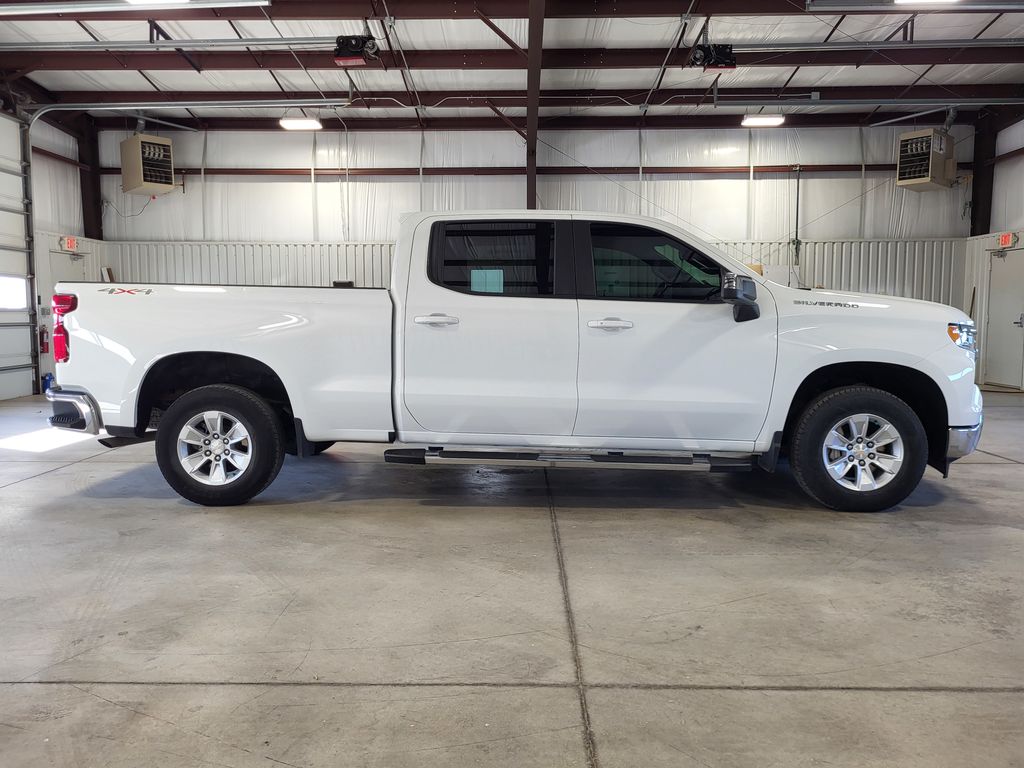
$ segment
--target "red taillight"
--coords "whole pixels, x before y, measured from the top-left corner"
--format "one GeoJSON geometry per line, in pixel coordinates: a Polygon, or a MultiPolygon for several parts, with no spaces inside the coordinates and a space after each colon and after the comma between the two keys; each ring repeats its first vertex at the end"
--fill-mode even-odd
{"type": "Polygon", "coordinates": [[[77,296],[73,294],[55,294],[52,299],[52,307],[54,316],[61,317],[77,308],[77,296]]]}
{"type": "Polygon", "coordinates": [[[77,308],[77,296],[73,294],[55,294],[52,300],[52,306],[54,318],[53,349],[55,362],[63,363],[69,361],[69,335],[63,324],[63,317],[77,308]]]}
{"type": "Polygon", "coordinates": [[[52,339],[53,341],[53,352],[55,362],[61,363],[69,361],[69,355],[68,334],[59,317],[55,321],[55,325],[52,339]]]}

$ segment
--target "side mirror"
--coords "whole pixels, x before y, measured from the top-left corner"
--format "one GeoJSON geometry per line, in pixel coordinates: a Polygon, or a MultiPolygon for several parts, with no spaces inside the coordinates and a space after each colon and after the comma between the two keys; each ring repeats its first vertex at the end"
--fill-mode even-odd
{"type": "Polygon", "coordinates": [[[757,302],[756,283],[749,277],[728,272],[724,274],[721,296],[724,302],[733,304],[733,311],[735,322],[741,322],[756,319],[761,315],[757,302]]]}

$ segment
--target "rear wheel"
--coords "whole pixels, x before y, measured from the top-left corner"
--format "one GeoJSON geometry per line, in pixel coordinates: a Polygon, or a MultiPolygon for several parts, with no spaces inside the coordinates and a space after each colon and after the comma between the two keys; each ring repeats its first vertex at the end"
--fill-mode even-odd
{"type": "Polygon", "coordinates": [[[803,490],[824,505],[837,510],[869,512],[880,511],[900,503],[918,486],[927,463],[928,443],[924,428],[915,412],[901,399],[880,389],[864,386],[848,386],[824,393],[810,403],[797,422],[793,434],[790,458],[795,477],[803,490]]]}
{"type": "Polygon", "coordinates": [[[177,399],[162,417],[156,439],[157,462],[166,481],[181,496],[196,503],[209,506],[229,506],[245,503],[268,487],[280,470],[284,455],[284,439],[278,418],[267,403],[250,390],[230,385],[212,385],[196,389],[177,399]]]}

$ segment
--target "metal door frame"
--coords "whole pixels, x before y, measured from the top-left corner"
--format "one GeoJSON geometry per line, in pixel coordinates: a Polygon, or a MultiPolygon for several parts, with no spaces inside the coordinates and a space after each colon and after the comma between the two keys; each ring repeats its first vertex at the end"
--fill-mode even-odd
{"type": "Polygon", "coordinates": [[[27,326],[30,334],[30,363],[0,368],[0,373],[26,369],[31,371],[32,394],[40,394],[38,320],[34,249],[34,222],[32,208],[31,155],[30,124],[28,120],[5,114],[0,114],[3,119],[10,120],[18,125],[20,148],[20,170],[0,167],[0,173],[20,177],[22,181],[22,193],[21,210],[13,208],[4,208],[6,212],[23,215],[25,234],[23,247],[11,246],[3,246],[3,250],[25,253],[25,274],[16,276],[26,278],[28,323],[7,324],[6,327],[19,326],[27,326]]]}
{"type": "MultiPolygon", "coordinates": [[[[988,250],[988,257],[987,282],[985,294],[986,299],[984,325],[986,343],[991,336],[991,311],[992,275],[995,258],[1006,258],[1007,253],[1021,251],[1024,258],[1024,239],[1017,245],[1009,248],[992,250],[988,250]]],[[[1015,387],[1011,385],[993,383],[988,381],[987,349],[982,351],[982,369],[980,378],[983,385],[1002,387],[1024,391],[1024,367],[1021,373],[1021,387],[1015,387]]],[[[1021,342],[1024,344],[1024,337],[1021,342]]],[[[1024,359],[1021,364],[1024,365],[1024,359]]]]}

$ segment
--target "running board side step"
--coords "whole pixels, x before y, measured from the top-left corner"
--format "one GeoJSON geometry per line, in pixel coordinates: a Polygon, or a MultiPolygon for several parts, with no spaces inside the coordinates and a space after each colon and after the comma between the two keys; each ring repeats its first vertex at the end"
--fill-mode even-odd
{"type": "Polygon", "coordinates": [[[385,462],[403,464],[456,464],[545,467],[600,467],[629,469],[680,470],[718,472],[751,471],[756,459],[752,456],[718,456],[710,454],[630,454],[615,452],[593,454],[572,452],[568,453],[529,451],[476,451],[460,449],[426,448],[387,449],[384,453],[385,462]]]}

